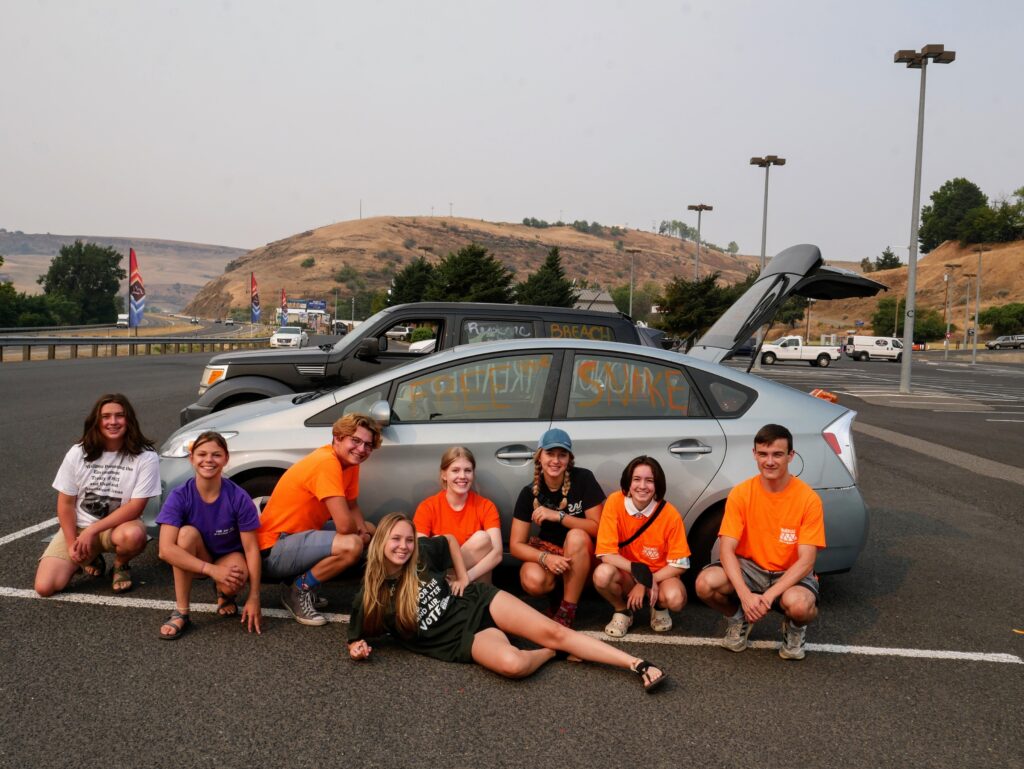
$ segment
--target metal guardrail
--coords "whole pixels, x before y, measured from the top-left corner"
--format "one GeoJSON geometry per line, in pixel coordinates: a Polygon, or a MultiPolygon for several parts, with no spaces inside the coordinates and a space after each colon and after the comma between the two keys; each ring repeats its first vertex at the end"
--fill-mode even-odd
{"type": "Polygon", "coordinates": [[[57,359],[58,349],[68,348],[68,358],[75,359],[79,357],[81,348],[87,348],[90,354],[82,357],[116,357],[120,355],[154,355],[214,351],[230,349],[265,347],[269,345],[269,337],[233,337],[227,338],[170,336],[160,337],[76,337],[9,336],[0,338],[0,362],[8,362],[57,359]],[[45,348],[47,355],[33,357],[32,351],[37,348],[45,348]],[[21,353],[17,356],[9,354],[16,350],[21,353]]]}

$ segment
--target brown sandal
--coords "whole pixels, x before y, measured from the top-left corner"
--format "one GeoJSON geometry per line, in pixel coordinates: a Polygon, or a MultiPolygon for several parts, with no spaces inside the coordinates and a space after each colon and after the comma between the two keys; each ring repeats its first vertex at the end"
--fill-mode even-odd
{"type": "Polygon", "coordinates": [[[118,594],[127,592],[131,590],[133,586],[131,571],[127,563],[119,566],[116,563],[113,570],[112,587],[113,592],[118,594]]]}
{"type": "Polygon", "coordinates": [[[189,613],[183,613],[176,609],[171,614],[168,620],[163,623],[161,629],[168,626],[175,631],[167,634],[159,633],[160,639],[170,641],[179,639],[189,628],[191,624],[189,613]],[[182,621],[180,625],[176,624],[177,621],[182,621]]]}
{"type": "Polygon", "coordinates": [[[629,668],[640,677],[644,688],[645,692],[651,693],[663,684],[668,677],[666,673],[656,665],[642,659],[629,668]],[[658,671],[656,674],[651,671],[658,671]]]}

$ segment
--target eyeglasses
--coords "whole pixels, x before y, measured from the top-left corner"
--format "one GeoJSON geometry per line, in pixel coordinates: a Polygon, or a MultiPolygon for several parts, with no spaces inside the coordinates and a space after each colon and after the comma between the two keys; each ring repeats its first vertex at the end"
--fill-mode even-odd
{"type": "Polygon", "coordinates": [[[371,441],[366,441],[354,435],[348,435],[340,438],[336,436],[334,440],[343,440],[347,438],[351,443],[353,448],[357,450],[363,448],[369,453],[375,449],[372,439],[371,441]]]}

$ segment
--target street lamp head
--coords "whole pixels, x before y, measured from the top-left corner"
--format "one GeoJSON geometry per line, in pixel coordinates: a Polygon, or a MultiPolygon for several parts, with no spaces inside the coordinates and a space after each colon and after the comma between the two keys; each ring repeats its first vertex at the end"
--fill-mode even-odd
{"type": "Polygon", "coordinates": [[[708,211],[713,210],[713,206],[707,205],[702,203],[695,205],[688,205],[688,210],[701,211],[708,211]]]}
{"type": "Polygon", "coordinates": [[[763,157],[754,157],[750,159],[750,164],[762,167],[767,167],[773,165],[785,165],[787,159],[772,155],[767,155],[763,157]]]}
{"type": "Polygon", "coordinates": [[[935,63],[944,64],[954,62],[956,55],[955,51],[945,51],[943,44],[930,44],[923,47],[920,52],[906,49],[897,51],[894,57],[894,63],[906,64],[907,68],[921,68],[926,64],[926,60],[930,60],[935,63]]]}

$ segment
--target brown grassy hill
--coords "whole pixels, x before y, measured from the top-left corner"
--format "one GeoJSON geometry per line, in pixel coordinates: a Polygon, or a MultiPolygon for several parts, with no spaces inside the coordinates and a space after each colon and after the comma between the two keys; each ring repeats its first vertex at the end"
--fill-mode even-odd
{"type": "MultiPolygon", "coordinates": [[[[568,278],[583,279],[606,288],[624,285],[629,281],[630,255],[626,249],[637,248],[635,284],[651,281],[661,284],[680,274],[692,276],[695,243],[623,227],[616,235],[606,226],[604,236],[582,233],[568,226],[539,229],[520,224],[488,222],[461,218],[423,217],[380,217],[335,223],[259,247],[228,264],[226,273],[204,286],[186,311],[209,318],[224,315],[229,307],[242,308],[249,304],[249,272],[255,273],[264,307],[277,307],[282,286],[290,298],[325,299],[330,307],[337,287],[340,301],[345,303],[360,286],[354,275],[360,276],[366,289],[385,289],[394,273],[422,254],[432,263],[472,242],[481,245],[516,273],[516,280],[523,280],[541,265],[551,247],[558,246],[568,278]],[[312,267],[301,266],[312,257],[312,267]]],[[[701,249],[701,275],[717,269],[729,283],[742,279],[757,259],[701,249]]]]}
{"type": "MultiPolygon", "coordinates": [[[[964,273],[977,273],[978,259],[977,246],[961,247],[956,241],[949,241],[919,260],[916,281],[916,302],[918,307],[933,308],[942,314],[946,299],[946,286],[943,279],[947,264],[956,265],[950,272],[949,294],[953,323],[959,328],[964,328],[964,306],[967,283],[964,273]]],[[[1008,243],[985,244],[982,261],[981,304],[982,311],[991,306],[1024,301],[1024,240],[1008,243]]],[[[813,339],[821,333],[839,332],[852,328],[855,320],[864,320],[868,325],[880,297],[890,296],[902,299],[906,292],[908,268],[902,267],[869,274],[872,278],[888,286],[890,290],[875,298],[842,300],[815,303],[811,320],[811,335],[813,339]]],[[[970,289],[970,314],[974,314],[975,284],[972,277],[970,289]]],[[[983,327],[981,339],[989,338],[983,327]]],[[[865,325],[865,333],[870,333],[870,327],[865,325]]]]}

